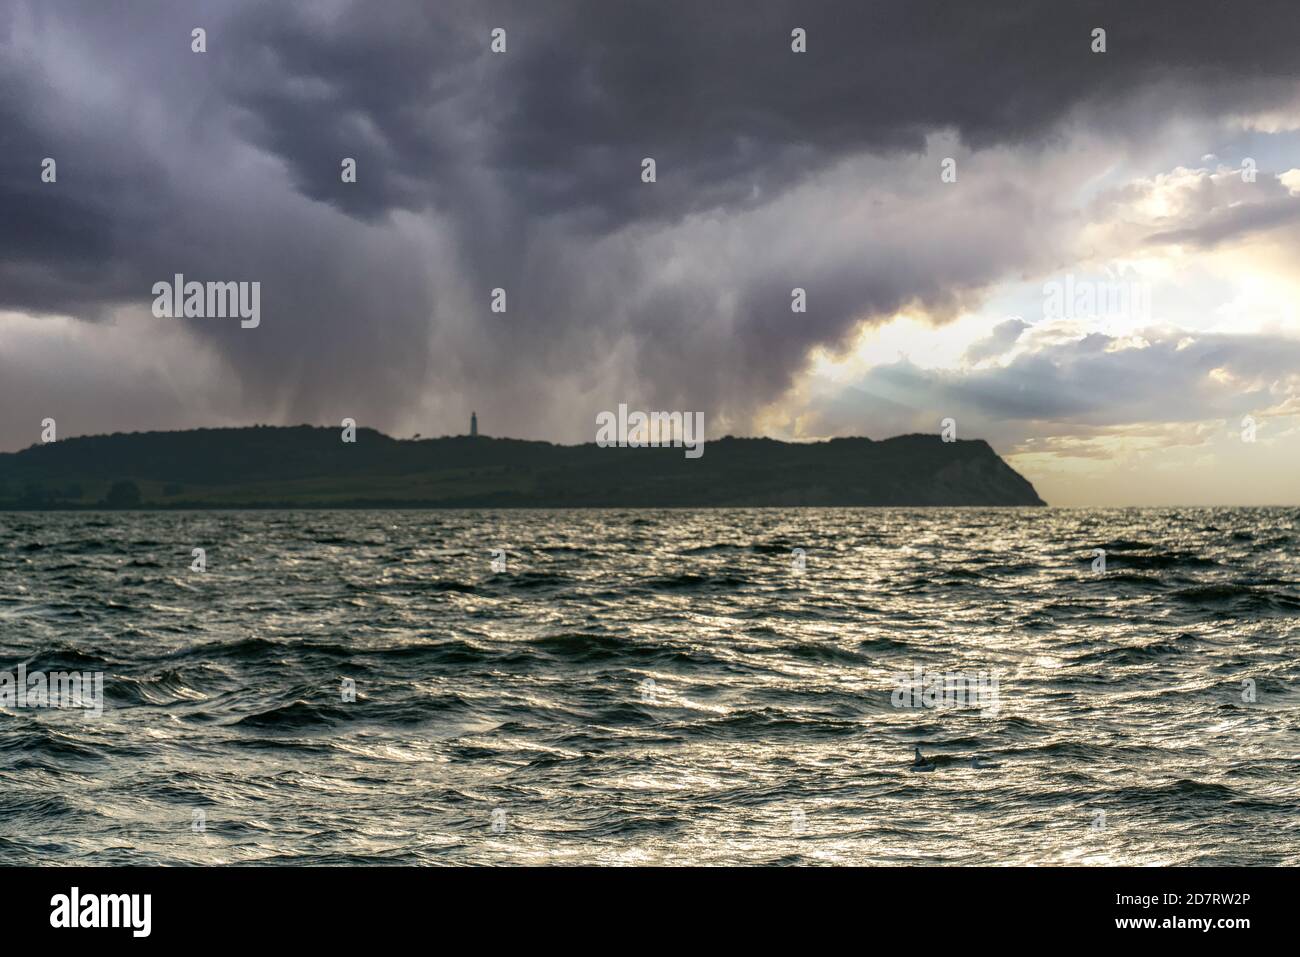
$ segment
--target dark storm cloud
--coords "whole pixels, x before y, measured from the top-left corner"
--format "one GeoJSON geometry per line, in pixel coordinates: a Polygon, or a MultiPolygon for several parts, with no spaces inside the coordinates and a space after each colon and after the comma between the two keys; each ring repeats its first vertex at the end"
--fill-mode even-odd
{"type": "Polygon", "coordinates": [[[597,226],[751,202],[854,150],[919,152],[929,131],[953,127],[972,148],[1037,139],[1077,104],[1114,104],[1150,84],[1167,85],[1162,104],[1203,114],[1247,110],[1293,89],[1300,14],[1290,1],[1240,5],[1172,0],[1146,2],[955,4],[948,2],[602,2],[589,3],[359,6],[325,23],[287,5],[265,5],[231,24],[232,39],[262,51],[230,72],[229,94],[259,120],[260,140],[292,165],[307,193],[362,215],[434,202],[454,203],[458,166],[484,164],[504,183],[521,215],[584,214],[597,226]],[[360,141],[372,158],[367,190],[340,192],[335,169],[319,158],[356,152],[360,141]],[[643,156],[654,156],[663,171],[657,191],[627,188],[643,156]],[[510,52],[496,58],[486,50],[487,31],[498,24],[509,30],[510,52]],[[810,54],[788,55],[793,26],[808,30],[810,54]],[[1107,54],[1090,52],[1090,30],[1098,25],[1109,29],[1107,54]]]}
{"type": "Polygon", "coordinates": [[[138,294],[144,279],[136,239],[166,228],[168,201],[156,191],[161,168],[149,156],[119,141],[111,116],[60,116],[60,102],[31,76],[0,60],[0,307],[25,308],[40,312],[77,311],[97,315],[101,305],[138,294]],[[41,163],[47,156],[55,159],[58,185],[41,182],[41,163]]]}
{"type": "Polygon", "coordinates": [[[1151,106],[1201,117],[1279,103],[1294,92],[1299,18],[1292,3],[1006,3],[747,3],[727,2],[262,4],[9,4],[0,19],[0,308],[97,318],[115,304],[147,308],[151,284],[181,271],[193,278],[262,280],[264,324],[254,335],[194,326],[235,368],[250,418],[320,419],[350,412],[386,428],[421,402],[459,421],[458,397],[473,391],[495,421],[537,435],[540,410],[583,392],[631,399],[633,390],[740,417],[781,391],[813,345],[840,343],[857,321],[915,302],[942,318],[1008,272],[1034,263],[1053,212],[1044,200],[1013,184],[951,191],[944,207],[935,169],[925,169],[926,193],[918,193],[915,157],[935,131],[952,129],[969,148],[1036,148],[1071,114],[1112,136],[1140,136],[1151,106]],[[920,210],[912,221],[895,206],[831,247],[821,240],[859,191],[875,186],[920,210]],[[834,180],[835,164],[868,156],[902,159],[899,182],[834,180]],[[822,195],[770,212],[817,177],[833,177],[822,195]],[[486,314],[489,289],[509,289],[510,320],[486,314]],[[789,289],[809,288],[810,313],[791,320],[789,289]],[[59,160],[58,186],[39,183],[39,161],[48,154],[59,160]],[[510,52],[496,57],[486,48],[492,27],[506,27],[510,52]],[[806,28],[810,53],[790,54],[790,28],[806,28]],[[1089,53],[1091,27],[1107,28],[1109,53],[1089,53]],[[189,52],[191,27],[207,28],[209,53],[189,52]],[[640,184],[641,157],[657,159],[658,183],[640,184]],[[342,157],[358,159],[358,183],[339,182],[342,157]]]}

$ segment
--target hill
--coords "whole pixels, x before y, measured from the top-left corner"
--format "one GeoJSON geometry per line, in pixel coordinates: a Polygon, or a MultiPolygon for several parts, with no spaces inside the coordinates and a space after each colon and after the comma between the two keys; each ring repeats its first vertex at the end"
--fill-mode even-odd
{"type": "Polygon", "coordinates": [[[981,439],[943,443],[938,436],[913,434],[882,440],[844,438],[812,443],[787,443],[770,439],[727,437],[706,442],[704,456],[687,460],[681,448],[602,448],[592,444],[564,446],[538,441],[466,436],[401,441],[370,429],[357,429],[356,443],[343,443],[337,427],[256,427],[101,435],[68,439],[0,455],[0,509],[131,507],[161,508],[264,507],[618,507],[1043,505],[1030,483],[1012,469],[981,439]]]}

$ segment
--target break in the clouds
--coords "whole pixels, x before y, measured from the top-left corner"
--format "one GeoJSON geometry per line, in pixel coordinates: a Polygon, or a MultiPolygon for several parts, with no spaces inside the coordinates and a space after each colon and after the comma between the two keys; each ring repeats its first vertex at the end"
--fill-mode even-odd
{"type": "Polygon", "coordinates": [[[950,414],[1009,454],[1091,430],[1232,414],[1255,400],[1202,402],[1204,374],[1272,376],[1267,389],[1291,389],[1281,362],[1300,332],[1285,298],[1296,287],[1300,16],[1292,3],[606,3],[15,3],[0,9],[0,447],[30,445],[45,414],[59,418],[61,434],[232,423],[358,420],[396,434],[461,432],[473,407],[489,433],[589,442],[594,412],[617,402],[703,410],[711,431],[886,435],[895,420],[928,429],[950,414]],[[1155,313],[1125,332],[1074,324],[1077,342],[1044,339],[1041,286],[1055,277],[1111,270],[1151,283],[1155,313]],[[218,321],[153,319],[151,286],[174,276],[261,282],[261,323],[255,331],[218,321]],[[934,341],[925,375],[871,348],[907,326],[917,349],[934,341]],[[1151,403],[1165,387],[1169,413],[1135,402],[1124,376],[1147,376],[1151,403]],[[1144,349],[1121,348],[1138,325],[1165,330],[1144,349]],[[807,313],[790,312],[792,288],[807,290],[807,313]],[[43,158],[57,160],[57,183],[40,181],[43,158]],[[489,310],[493,289],[507,290],[506,313],[489,310]],[[791,51],[792,29],[806,30],[807,53],[791,51]],[[341,181],[343,158],[356,159],[356,183],[341,181]],[[206,30],[206,53],[191,51],[193,28],[206,30]],[[643,158],[656,160],[656,182],[641,181],[643,158]],[[944,159],[956,160],[956,183],[939,178],[944,159]],[[907,387],[864,397],[901,374],[907,387]],[[491,51],[493,29],[505,29],[505,53],[491,51]],[[1096,27],[1106,29],[1106,53],[1092,52],[1096,27]],[[1239,175],[1246,155],[1258,166],[1252,182],[1239,175]]]}

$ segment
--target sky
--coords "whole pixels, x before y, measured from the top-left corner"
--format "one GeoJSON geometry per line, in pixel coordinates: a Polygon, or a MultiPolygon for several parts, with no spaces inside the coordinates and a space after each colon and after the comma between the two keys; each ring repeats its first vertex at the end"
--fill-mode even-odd
{"type": "Polygon", "coordinates": [[[764,435],[796,441],[934,431],[953,418],[959,438],[984,438],[1054,506],[1300,503],[1300,4],[1285,2],[737,2],[242,2],[4,2],[0,7],[0,452],[34,445],[51,417],[60,436],[234,425],[356,422],[402,437],[466,433],[472,409],[483,433],[571,443],[594,441],[598,413],[618,408],[702,411],[707,435],[764,435]],[[179,273],[187,280],[260,283],[260,323],[154,315],[154,285],[179,273]]]}

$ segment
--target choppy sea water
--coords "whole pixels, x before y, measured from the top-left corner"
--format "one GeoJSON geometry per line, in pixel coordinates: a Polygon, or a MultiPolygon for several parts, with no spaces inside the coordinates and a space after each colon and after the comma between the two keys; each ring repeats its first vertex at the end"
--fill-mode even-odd
{"type": "Polygon", "coordinates": [[[1059,509],[756,509],[752,510],[372,512],[0,513],[0,670],[103,672],[104,713],[15,706],[0,708],[0,863],[1161,864],[1300,864],[1300,585],[1296,584],[1300,509],[1063,510],[1059,509]],[[918,665],[928,674],[996,676],[996,707],[931,707],[910,693],[918,665]],[[910,771],[914,746],[934,761],[931,773],[910,771]],[[191,571],[193,547],[206,549],[206,572],[191,571]]]}

